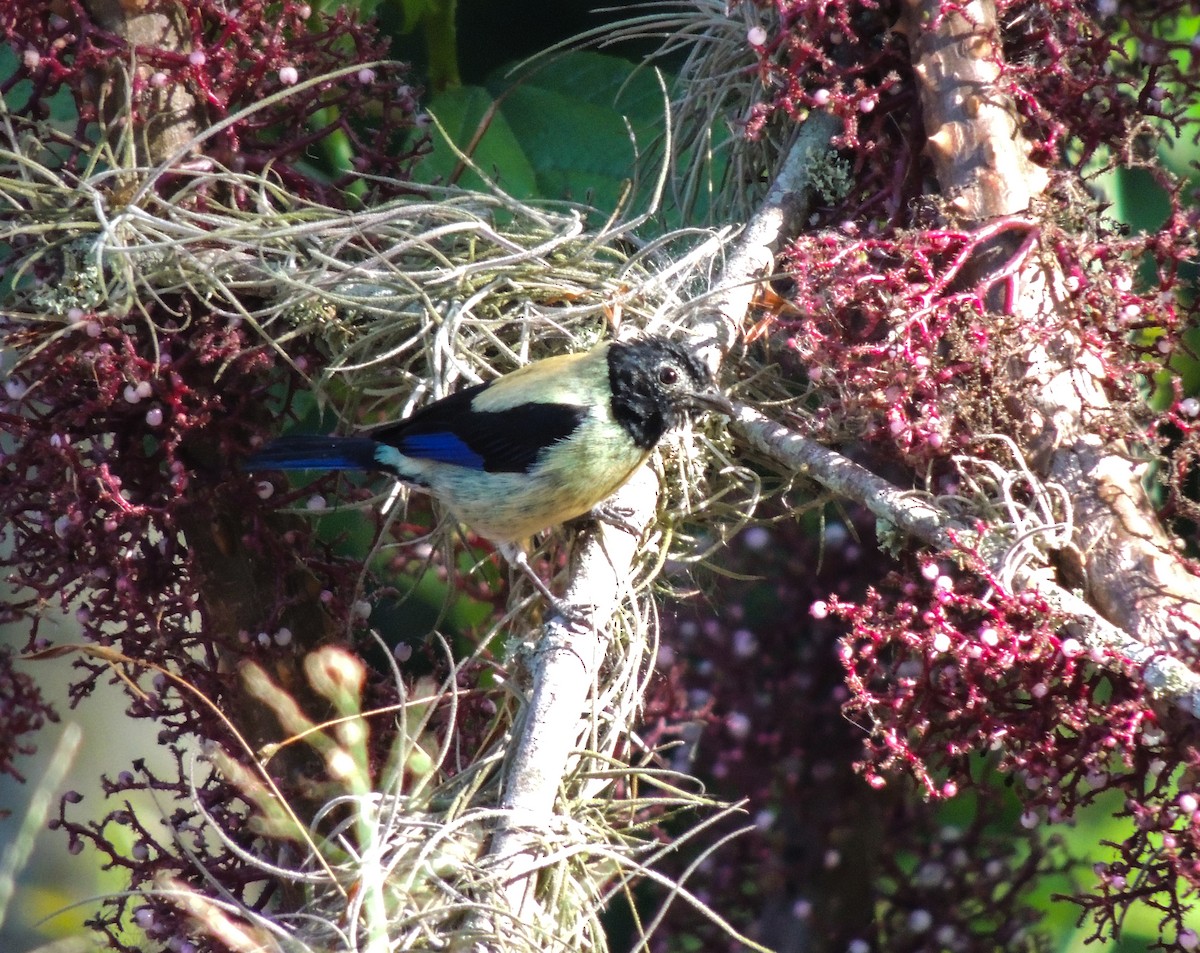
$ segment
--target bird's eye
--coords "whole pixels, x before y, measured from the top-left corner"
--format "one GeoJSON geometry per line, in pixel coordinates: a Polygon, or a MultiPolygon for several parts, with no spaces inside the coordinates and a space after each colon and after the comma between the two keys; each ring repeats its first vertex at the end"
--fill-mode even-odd
{"type": "Polygon", "coordinates": [[[676,368],[670,365],[665,365],[659,368],[658,376],[659,382],[666,386],[673,386],[679,381],[679,374],[676,368]]]}

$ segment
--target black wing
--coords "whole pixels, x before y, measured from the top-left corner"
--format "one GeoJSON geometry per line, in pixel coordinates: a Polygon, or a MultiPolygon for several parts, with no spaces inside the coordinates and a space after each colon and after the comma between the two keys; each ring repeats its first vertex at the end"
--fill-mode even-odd
{"type": "Polygon", "coordinates": [[[528,473],[533,469],[544,449],[572,435],[586,418],[586,408],[558,403],[526,403],[496,411],[472,410],[473,399],[489,384],[482,384],[464,389],[420,409],[404,420],[372,431],[370,435],[374,440],[394,447],[406,456],[490,472],[528,473]]]}

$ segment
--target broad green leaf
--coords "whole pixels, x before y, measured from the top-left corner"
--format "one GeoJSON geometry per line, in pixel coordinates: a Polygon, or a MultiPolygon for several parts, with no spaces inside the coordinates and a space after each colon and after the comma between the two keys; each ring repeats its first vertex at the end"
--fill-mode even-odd
{"type": "MultiPolygon", "coordinates": [[[[666,101],[654,73],[621,59],[594,53],[572,52],[514,75],[508,72],[494,74],[485,87],[462,88],[435,96],[428,108],[458,148],[466,151],[482,127],[486,127],[471,153],[473,161],[504,190],[520,199],[562,199],[586,202],[606,213],[614,210],[635,174],[638,157],[652,148],[663,133],[666,101]],[[495,106],[488,120],[484,123],[489,107],[495,106]]],[[[438,142],[417,173],[422,181],[448,181],[459,161],[445,142],[438,142]]],[[[458,185],[479,187],[479,179],[467,173],[457,180],[458,185]]],[[[643,196],[653,182],[638,183],[643,196]]]]}
{"type": "Polygon", "coordinates": [[[535,176],[536,194],[542,198],[581,201],[607,212],[614,208],[632,175],[635,155],[622,118],[616,112],[551,89],[521,85],[503,100],[502,109],[511,129],[523,148],[535,176]]]}
{"type": "Polygon", "coordinates": [[[487,90],[476,86],[464,86],[446,90],[433,98],[428,110],[435,118],[443,131],[433,133],[433,151],[416,166],[413,178],[419,182],[452,184],[471,189],[484,189],[483,180],[468,168],[459,174],[460,159],[442,137],[443,133],[460,151],[469,152],[472,163],[506,192],[521,200],[537,196],[535,175],[521,144],[514,135],[503,112],[499,108],[488,114],[495,104],[487,90]],[[478,135],[474,148],[469,148],[478,135]]]}

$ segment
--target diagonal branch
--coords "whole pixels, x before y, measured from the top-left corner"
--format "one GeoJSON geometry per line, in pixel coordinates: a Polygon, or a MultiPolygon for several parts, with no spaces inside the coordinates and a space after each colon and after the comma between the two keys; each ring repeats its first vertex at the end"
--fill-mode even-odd
{"type": "MultiPolygon", "coordinates": [[[[841,497],[855,502],[906,534],[941,551],[961,548],[960,540],[978,537],[976,528],[957,521],[925,497],[902,490],[839,453],[801,435],[747,407],[741,407],[735,425],[737,432],[753,449],[784,470],[809,478],[841,497]]],[[[1035,589],[1056,610],[1068,618],[1072,634],[1106,665],[1118,671],[1140,677],[1153,696],[1200,718],[1200,676],[1177,658],[1145,644],[1105,618],[1087,602],[1056,583],[1027,570],[1014,577],[1014,589],[1035,589]]]]}
{"type": "MultiPolygon", "coordinates": [[[[502,884],[513,914],[526,919],[536,913],[535,878],[539,865],[538,834],[554,824],[554,802],[568,767],[572,749],[584,729],[589,696],[612,638],[607,628],[638,551],[629,534],[606,527],[583,539],[567,591],[567,603],[589,610],[594,626],[585,632],[567,630],[559,623],[549,623],[537,648],[532,677],[506,763],[505,787],[501,802],[508,814],[495,833],[489,851],[492,875],[502,884]]],[[[831,118],[819,115],[804,126],[759,213],[747,224],[728,254],[716,292],[689,328],[706,361],[716,369],[736,340],[754,291],[754,283],[771,272],[778,243],[793,234],[808,212],[805,197],[812,153],[826,144],[837,126],[831,118]]],[[[656,510],[658,481],[645,469],[618,492],[611,502],[632,514],[630,527],[644,533],[656,510]]]]}

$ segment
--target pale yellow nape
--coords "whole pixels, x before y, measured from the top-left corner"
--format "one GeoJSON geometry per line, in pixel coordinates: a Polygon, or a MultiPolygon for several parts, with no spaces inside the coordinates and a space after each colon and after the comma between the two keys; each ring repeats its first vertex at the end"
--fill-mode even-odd
{"type": "Polygon", "coordinates": [[[606,342],[586,352],[551,356],[524,366],[497,379],[472,401],[472,409],[479,411],[499,411],[527,403],[555,403],[599,409],[599,403],[607,413],[611,396],[607,357],[609,346],[606,342]]]}

